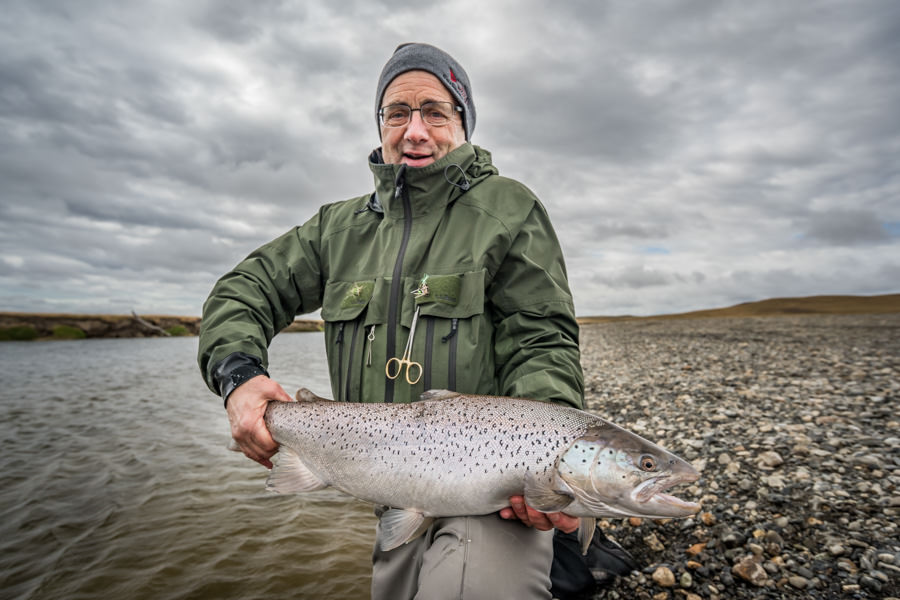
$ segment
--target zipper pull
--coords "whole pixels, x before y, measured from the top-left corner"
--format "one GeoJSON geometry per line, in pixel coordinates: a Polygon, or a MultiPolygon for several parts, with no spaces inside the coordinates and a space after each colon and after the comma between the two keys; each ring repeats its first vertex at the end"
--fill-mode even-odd
{"type": "Polygon", "coordinates": [[[444,335],[441,339],[444,344],[449,340],[456,335],[458,327],[458,318],[451,318],[451,331],[445,337],[444,335]]]}
{"type": "Polygon", "coordinates": [[[400,201],[405,179],[406,164],[401,164],[395,179],[395,198],[400,201]]]}
{"type": "Polygon", "coordinates": [[[372,362],[372,346],[374,342],[375,336],[375,325],[373,324],[370,328],[367,337],[367,346],[366,365],[367,367],[371,366],[372,362]]]}

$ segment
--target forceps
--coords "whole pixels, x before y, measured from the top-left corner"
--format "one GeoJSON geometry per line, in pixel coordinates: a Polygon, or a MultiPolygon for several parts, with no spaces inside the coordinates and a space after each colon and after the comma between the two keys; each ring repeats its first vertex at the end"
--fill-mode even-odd
{"type": "Polygon", "coordinates": [[[419,312],[419,306],[417,305],[414,314],[407,343],[403,354],[401,358],[393,357],[387,361],[385,369],[386,376],[390,379],[397,379],[402,371],[404,364],[406,367],[406,372],[405,379],[411,385],[417,383],[423,374],[423,368],[420,363],[410,360],[411,353],[419,312]],[[416,373],[414,380],[411,376],[411,370],[416,373]],[[396,365],[396,370],[392,369],[392,365],[396,365]]]}

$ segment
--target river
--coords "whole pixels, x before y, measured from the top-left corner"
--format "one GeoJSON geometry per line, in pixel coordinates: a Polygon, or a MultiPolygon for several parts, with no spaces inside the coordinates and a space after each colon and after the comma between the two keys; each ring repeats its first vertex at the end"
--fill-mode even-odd
{"type": "MultiPolygon", "coordinates": [[[[114,598],[145,599],[368,598],[375,519],[370,506],[329,490],[298,496],[281,496],[265,492],[266,469],[227,448],[229,426],[221,402],[203,385],[196,363],[197,338],[155,338],[0,343],[0,594],[0,598],[37,600],[114,598]]],[[[330,398],[322,333],[279,335],[272,344],[270,372],[290,393],[303,386],[330,398]]]]}

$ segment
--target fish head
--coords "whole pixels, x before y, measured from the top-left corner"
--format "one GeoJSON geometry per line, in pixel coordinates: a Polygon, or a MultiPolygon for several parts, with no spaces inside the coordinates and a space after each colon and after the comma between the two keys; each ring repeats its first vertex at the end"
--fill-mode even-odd
{"type": "Polygon", "coordinates": [[[699,480],[699,473],[688,463],[677,456],[631,432],[606,422],[590,428],[584,435],[572,442],[556,463],[559,475],[588,514],[575,516],[670,518],[691,516],[700,510],[700,505],[663,493],[670,487],[699,480]]]}

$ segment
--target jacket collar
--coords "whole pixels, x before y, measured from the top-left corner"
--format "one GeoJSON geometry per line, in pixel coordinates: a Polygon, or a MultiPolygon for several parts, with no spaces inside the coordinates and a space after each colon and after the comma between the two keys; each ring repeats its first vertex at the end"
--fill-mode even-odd
{"type": "Polygon", "coordinates": [[[404,211],[402,200],[395,196],[398,179],[406,186],[413,217],[425,214],[435,209],[441,209],[466,192],[473,183],[470,171],[477,158],[476,147],[467,142],[432,164],[420,168],[410,167],[401,170],[402,165],[383,163],[380,148],[373,151],[369,157],[369,166],[374,176],[377,200],[386,216],[403,219],[404,211]]]}

